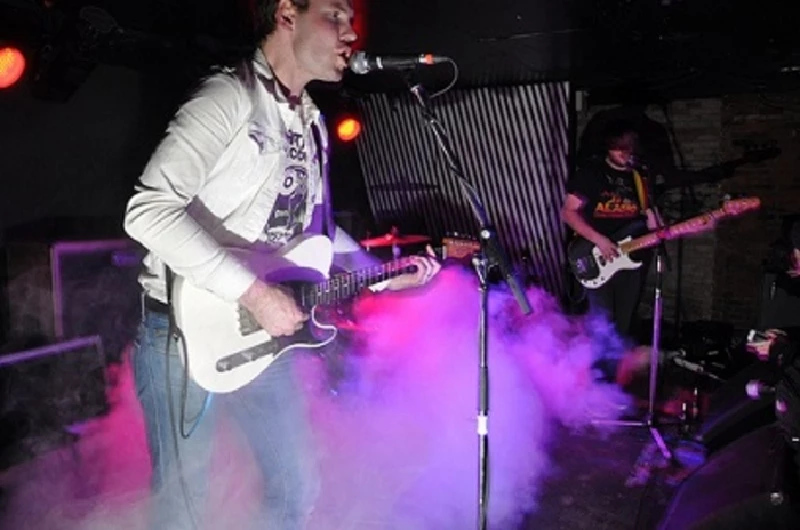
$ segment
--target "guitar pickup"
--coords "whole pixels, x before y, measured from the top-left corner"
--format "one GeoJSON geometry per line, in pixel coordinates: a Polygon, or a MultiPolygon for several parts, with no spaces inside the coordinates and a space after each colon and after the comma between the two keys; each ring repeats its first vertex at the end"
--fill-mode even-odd
{"type": "Polygon", "coordinates": [[[217,361],[216,366],[217,371],[222,372],[227,372],[246,364],[257,360],[267,356],[275,355],[279,350],[272,341],[231,354],[217,361]]]}
{"type": "Polygon", "coordinates": [[[262,329],[253,316],[245,307],[238,305],[239,327],[239,331],[242,336],[250,335],[259,331],[262,329]]]}

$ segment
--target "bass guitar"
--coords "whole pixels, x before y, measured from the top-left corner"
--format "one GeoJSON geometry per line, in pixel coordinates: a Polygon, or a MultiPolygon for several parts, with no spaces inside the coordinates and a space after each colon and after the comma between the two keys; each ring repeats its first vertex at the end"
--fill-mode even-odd
{"type": "Polygon", "coordinates": [[[727,201],[719,208],[656,231],[637,236],[642,233],[644,223],[640,221],[630,224],[613,235],[610,239],[617,242],[619,255],[611,260],[606,260],[594,244],[583,238],[576,238],[568,247],[568,262],[573,275],[585,288],[596,289],[607,283],[618,271],[637,269],[642,265],[642,261],[635,261],[631,256],[634,252],[654,247],[661,242],[707,231],[713,228],[718,220],[739,215],[743,213],[760,207],[760,200],[756,198],[747,198],[727,201]]]}
{"type": "MultiPolygon", "coordinates": [[[[193,380],[206,390],[218,393],[231,392],[249,383],[281,355],[299,348],[308,349],[320,348],[331,343],[338,336],[336,326],[323,322],[318,315],[318,309],[352,298],[368,287],[407,272],[412,272],[416,267],[407,257],[358,271],[329,276],[333,255],[331,240],[323,236],[308,236],[297,240],[278,251],[266,254],[234,249],[229,250],[248,264],[263,281],[282,284],[292,290],[298,305],[311,316],[302,329],[291,336],[272,337],[258,325],[249,312],[239,304],[228,302],[176,275],[172,287],[172,304],[182,357],[193,380]]],[[[480,250],[479,243],[446,238],[437,254],[446,258],[459,258],[480,250]]]]}

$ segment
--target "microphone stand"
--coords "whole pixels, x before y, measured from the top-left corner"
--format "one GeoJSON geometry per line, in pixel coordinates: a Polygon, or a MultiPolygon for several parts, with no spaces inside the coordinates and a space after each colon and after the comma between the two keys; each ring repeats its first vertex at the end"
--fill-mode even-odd
{"type": "Polygon", "coordinates": [[[506,254],[499,241],[497,234],[474,188],[465,178],[462,166],[451,147],[446,132],[430,107],[430,100],[422,84],[414,79],[413,72],[408,72],[406,81],[414,98],[421,108],[423,116],[433,133],[450,171],[456,178],[466,201],[470,204],[479,225],[480,251],[473,257],[472,264],[477,274],[480,288],[479,349],[479,402],[477,421],[477,430],[479,438],[479,500],[478,529],[486,530],[488,522],[489,465],[488,425],[489,409],[488,335],[488,284],[487,279],[489,270],[496,267],[509,287],[525,315],[531,312],[530,303],[518,279],[510,265],[506,254]]]}
{"type": "MultiPolygon", "coordinates": [[[[656,272],[654,294],[652,340],[650,355],[648,401],[648,410],[644,418],[636,420],[596,420],[592,423],[636,427],[646,427],[649,431],[659,450],[667,461],[672,461],[672,453],[666,443],[663,436],[659,430],[656,419],[655,406],[658,384],[658,369],[660,353],[661,330],[663,307],[663,298],[662,294],[664,263],[671,271],[671,265],[664,241],[662,239],[656,247],[656,272]]],[[[666,229],[662,222],[660,213],[654,199],[654,193],[648,178],[645,188],[649,205],[655,214],[657,231],[662,231],[666,229]]],[[[641,166],[636,170],[644,171],[647,167],[641,166]]]]}

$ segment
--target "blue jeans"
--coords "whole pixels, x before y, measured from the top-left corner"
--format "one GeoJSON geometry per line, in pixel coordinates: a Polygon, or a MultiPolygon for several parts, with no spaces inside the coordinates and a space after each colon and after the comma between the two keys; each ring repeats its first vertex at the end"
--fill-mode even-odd
{"type": "Polygon", "coordinates": [[[312,444],[311,429],[302,387],[295,375],[293,360],[297,354],[282,356],[251,383],[233,393],[210,395],[186,376],[174,338],[167,356],[168,316],[145,309],[133,359],[134,374],[138,398],[143,408],[147,441],[151,455],[153,503],[150,528],[161,530],[205,528],[204,508],[208,506],[206,488],[212,477],[210,472],[215,416],[229,414],[245,436],[264,478],[263,516],[252,522],[253,528],[287,530],[304,528],[319,492],[320,480],[312,444]],[[185,412],[181,412],[185,387],[185,412]]]}
{"type": "Polygon", "coordinates": [[[594,334],[597,350],[595,366],[602,373],[604,378],[611,381],[615,381],[618,368],[625,348],[633,341],[631,335],[632,324],[639,304],[644,278],[646,274],[645,265],[640,269],[621,271],[605,284],[597,289],[585,289],[591,311],[606,318],[613,327],[617,336],[610,336],[606,334],[594,334]]]}

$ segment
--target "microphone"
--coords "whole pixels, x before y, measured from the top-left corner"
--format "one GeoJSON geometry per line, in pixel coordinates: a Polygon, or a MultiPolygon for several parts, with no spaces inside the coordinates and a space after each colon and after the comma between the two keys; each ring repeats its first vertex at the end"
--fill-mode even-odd
{"type": "Polygon", "coordinates": [[[351,71],[357,74],[364,74],[375,71],[382,70],[407,70],[412,69],[420,65],[431,65],[451,61],[446,57],[429,54],[423,54],[415,56],[370,56],[362,51],[356,51],[350,58],[349,63],[349,67],[351,71]]]}
{"type": "Polygon", "coordinates": [[[628,161],[627,166],[631,169],[644,170],[648,169],[647,165],[641,160],[641,158],[633,154],[628,161]]]}
{"type": "Polygon", "coordinates": [[[747,395],[752,399],[756,400],[766,396],[776,394],[776,388],[765,384],[761,381],[757,380],[751,380],[746,384],[745,389],[747,395]]]}

